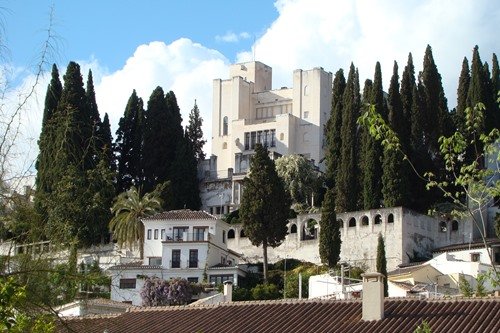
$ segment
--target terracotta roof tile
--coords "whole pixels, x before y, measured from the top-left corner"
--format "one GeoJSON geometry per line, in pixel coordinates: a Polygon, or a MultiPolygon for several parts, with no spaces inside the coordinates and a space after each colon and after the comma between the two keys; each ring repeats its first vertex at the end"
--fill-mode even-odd
{"type": "Polygon", "coordinates": [[[63,326],[58,327],[60,332],[76,332],[101,333],[106,329],[111,333],[129,332],[142,333],[165,331],[172,333],[212,332],[229,333],[237,332],[242,333],[258,333],[351,332],[361,333],[368,332],[413,332],[425,319],[429,324],[433,333],[450,332],[500,332],[500,321],[498,317],[500,310],[500,298],[486,298],[480,299],[428,300],[404,299],[385,299],[385,319],[368,322],[361,320],[362,305],[361,301],[306,300],[266,301],[222,303],[197,307],[181,306],[177,307],[133,308],[122,314],[114,316],[68,319],[63,326]]]}
{"type": "Polygon", "coordinates": [[[177,210],[165,211],[142,219],[145,220],[194,220],[192,219],[198,220],[217,219],[216,217],[204,211],[195,211],[187,209],[177,210]]]}

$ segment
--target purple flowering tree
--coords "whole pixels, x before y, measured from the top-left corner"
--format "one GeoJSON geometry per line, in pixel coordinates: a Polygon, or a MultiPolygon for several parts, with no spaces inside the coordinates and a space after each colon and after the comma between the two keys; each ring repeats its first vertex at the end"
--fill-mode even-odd
{"type": "Polygon", "coordinates": [[[172,279],[168,281],[155,277],[146,277],[140,293],[143,306],[154,306],[177,305],[187,304],[191,300],[192,294],[192,289],[189,282],[184,279],[172,279]]]}

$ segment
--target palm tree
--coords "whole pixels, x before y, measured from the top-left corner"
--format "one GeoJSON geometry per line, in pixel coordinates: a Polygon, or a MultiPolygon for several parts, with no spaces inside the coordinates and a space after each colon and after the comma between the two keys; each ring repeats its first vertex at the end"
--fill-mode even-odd
{"type": "Polygon", "coordinates": [[[121,248],[124,244],[130,247],[135,247],[139,242],[140,258],[143,259],[144,249],[144,227],[141,218],[153,215],[161,209],[161,201],[159,197],[160,190],[156,189],[152,192],[148,193],[141,197],[140,193],[134,185],[130,189],[119,194],[111,210],[114,215],[109,224],[109,228],[121,248]]]}

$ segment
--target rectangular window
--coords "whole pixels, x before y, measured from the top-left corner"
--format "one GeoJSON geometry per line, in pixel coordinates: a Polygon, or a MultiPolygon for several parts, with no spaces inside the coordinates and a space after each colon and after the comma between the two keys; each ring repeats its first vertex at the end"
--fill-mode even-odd
{"type": "Polygon", "coordinates": [[[194,227],[193,230],[193,241],[204,241],[204,236],[206,229],[205,227],[194,227]]]}
{"type": "Polygon", "coordinates": [[[177,249],[175,249],[171,251],[173,252],[172,253],[171,268],[180,268],[180,263],[181,251],[177,249]]]}
{"type": "Polygon", "coordinates": [[[173,230],[173,240],[178,241],[182,241],[183,239],[183,234],[188,231],[188,227],[174,227],[173,230]]]}
{"type": "Polygon", "coordinates": [[[234,278],[233,275],[210,275],[209,280],[210,283],[217,285],[219,285],[226,281],[229,281],[234,282],[234,278]]]}
{"type": "Polygon", "coordinates": [[[162,258],[160,257],[150,257],[149,260],[149,265],[152,266],[161,266],[162,264],[162,258]]]}
{"type": "Polygon", "coordinates": [[[157,240],[159,235],[159,230],[158,229],[154,229],[154,239],[157,240]]]}
{"type": "Polygon", "coordinates": [[[188,277],[187,280],[189,283],[198,283],[199,280],[198,277],[188,277]]]}
{"type": "Polygon", "coordinates": [[[160,232],[161,237],[161,240],[165,240],[165,229],[161,229],[161,234],[160,232]]]}
{"type": "Polygon", "coordinates": [[[189,268],[197,268],[198,266],[198,250],[196,249],[191,249],[189,252],[189,268]]]}
{"type": "Polygon", "coordinates": [[[122,289],[135,289],[136,287],[136,279],[134,278],[122,278],[124,279],[120,279],[120,284],[119,288],[122,289]]]}
{"type": "Polygon", "coordinates": [[[249,150],[250,148],[250,134],[248,131],[246,134],[245,132],[244,140],[245,150],[249,150]]]}
{"type": "Polygon", "coordinates": [[[148,229],[147,232],[147,239],[150,240],[151,240],[152,236],[152,229],[148,229]]]}

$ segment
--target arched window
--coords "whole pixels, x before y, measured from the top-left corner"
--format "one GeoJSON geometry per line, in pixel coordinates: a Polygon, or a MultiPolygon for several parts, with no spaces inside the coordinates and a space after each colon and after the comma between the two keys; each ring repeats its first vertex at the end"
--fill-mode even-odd
{"type": "Polygon", "coordinates": [[[235,231],[232,229],[231,228],[228,232],[228,239],[234,239],[235,237],[235,231]]]}
{"type": "Polygon", "coordinates": [[[374,224],[380,224],[382,223],[382,219],[380,214],[377,214],[375,217],[374,224]]]}
{"type": "Polygon", "coordinates": [[[439,225],[439,228],[440,232],[446,232],[447,230],[447,223],[445,221],[441,221],[439,225]]]}
{"type": "Polygon", "coordinates": [[[454,231],[458,231],[459,227],[459,225],[458,221],[454,220],[453,219],[452,224],[451,230],[454,231]]]}
{"type": "Polygon", "coordinates": [[[349,221],[349,227],[356,227],[356,220],[353,216],[349,221]]]}
{"type": "Polygon", "coordinates": [[[387,223],[394,223],[394,216],[393,214],[389,214],[387,219],[387,223]]]}
{"type": "Polygon", "coordinates": [[[223,119],[223,135],[228,135],[228,118],[226,115],[223,119]]]}
{"type": "Polygon", "coordinates": [[[363,216],[362,219],[362,226],[368,226],[369,224],[369,218],[367,216],[363,216]]]}
{"type": "Polygon", "coordinates": [[[296,224],[292,224],[290,229],[290,233],[292,234],[297,233],[297,226],[296,224]]]}
{"type": "Polygon", "coordinates": [[[246,237],[244,230],[245,229],[241,229],[240,234],[240,238],[246,237]]]}

